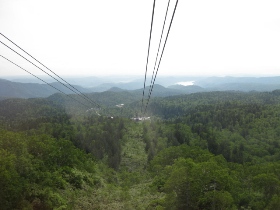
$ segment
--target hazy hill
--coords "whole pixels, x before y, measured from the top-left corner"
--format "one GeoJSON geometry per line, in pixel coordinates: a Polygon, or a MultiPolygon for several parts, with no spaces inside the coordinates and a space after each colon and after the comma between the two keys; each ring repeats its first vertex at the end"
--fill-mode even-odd
{"type": "Polygon", "coordinates": [[[213,91],[226,91],[231,90],[247,92],[252,91],[257,91],[261,92],[266,91],[272,91],[278,89],[280,89],[280,83],[278,84],[273,84],[257,83],[253,83],[250,82],[246,83],[227,83],[216,85],[211,86],[207,88],[208,90],[213,91]]]}
{"type": "MultiPolygon", "coordinates": [[[[107,81],[107,82],[111,80],[108,80],[92,76],[87,76],[89,77],[63,77],[66,81],[70,83],[70,84],[77,85],[85,87],[93,87],[101,84],[107,81]]],[[[43,82],[34,77],[30,76],[26,76],[20,77],[7,77],[3,79],[6,79],[13,82],[28,83],[35,83],[44,84],[43,82]]],[[[54,79],[47,76],[40,76],[43,80],[49,83],[57,82],[54,79]]]]}
{"type": "MultiPolygon", "coordinates": [[[[22,83],[7,81],[9,80],[0,79],[0,98],[30,98],[47,97],[55,93],[56,93],[60,92],[46,84],[28,83],[22,83]]],[[[51,85],[67,94],[73,93],[71,91],[61,84],[56,82],[57,83],[51,83],[51,85]]],[[[80,91],[83,92],[89,92],[90,90],[83,88],[79,86],[73,86],[76,88],[80,91]]]]}
{"type": "MultiPolygon", "coordinates": [[[[225,77],[181,77],[176,76],[172,77],[158,77],[156,83],[170,89],[174,89],[181,90],[183,94],[198,92],[211,91],[221,91],[234,90],[247,92],[250,91],[272,91],[280,88],[280,77],[225,77]],[[192,81],[194,85],[187,86],[177,85],[182,82],[189,82],[192,81]]],[[[91,88],[91,92],[100,92],[108,90],[114,87],[120,88],[126,90],[135,90],[143,88],[143,78],[138,78],[140,79],[135,79],[128,82],[120,82],[117,80],[109,83],[104,82],[91,88]]],[[[150,80],[148,77],[147,80],[146,86],[150,86],[149,82],[150,80]]],[[[174,93],[178,95],[178,92],[174,93]]]]}
{"type": "Polygon", "coordinates": [[[143,88],[143,81],[136,82],[132,81],[134,82],[120,82],[112,83],[114,82],[108,83],[104,83],[94,87],[90,88],[92,92],[100,92],[109,90],[109,89],[114,87],[123,89],[128,90],[133,90],[143,88]]]}
{"type": "MultiPolygon", "coordinates": [[[[60,92],[46,84],[28,83],[23,83],[13,82],[6,80],[0,79],[0,99],[11,98],[31,98],[48,97],[56,93],[60,93],[60,92]]],[[[92,88],[83,88],[79,86],[73,86],[83,93],[92,93],[91,96],[95,96],[101,100],[100,102],[103,103],[104,95],[108,95],[108,92],[112,92],[111,98],[115,98],[115,94],[113,92],[123,92],[122,95],[125,96],[120,98],[117,103],[124,103],[124,101],[128,101],[124,98],[132,96],[133,99],[137,99],[142,97],[143,90],[142,87],[134,89],[130,89],[136,84],[134,83],[120,83],[120,85],[115,86],[111,87],[111,84],[104,84],[98,87],[92,88]]],[[[197,86],[190,87],[180,86],[172,86],[171,88],[167,88],[161,85],[155,84],[153,89],[152,96],[155,97],[163,97],[175,95],[186,94],[196,92],[203,91],[203,89],[197,86]]],[[[49,83],[53,86],[58,89],[67,94],[74,94],[73,92],[61,84],[56,82],[57,83],[49,83]]],[[[149,90],[150,86],[146,86],[145,95],[147,97],[149,90]]],[[[135,86],[140,87],[140,84],[135,86]]]]}
{"type": "MultiPolygon", "coordinates": [[[[175,77],[164,77],[158,79],[154,87],[152,94],[153,97],[162,97],[185,94],[214,91],[240,91],[244,92],[257,91],[261,92],[266,91],[272,91],[280,88],[280,77],[259,77],[261,78],[253,77],[209,77],[193,78],[181,77],[183,78],[175,77]],[[185,83],[183,82],[189,83],[190,82],[194,84],[189,86],[179,85],[176,83],[185,83]],[[170,84],[166,87],[161,84],[170,84]]],[[[134,94],[137,98],[142,96],[143,90],[143,80],[137,78],[135,79],[119,82],[121,78],[117,78],[114,82],[112,77],[105,78],[90,77],[86,78],[69,78],[69,82],[72,84],[79,84],[84,87],[74,85],[78,90],[84,93],[102,92],[106,91],[113,92],[122,92],[134,94]]],[[[0,79],[0,100],[7,98],[31,98],[46,97],[59,92],[46,84],[32,83],[25,83],[13,82],[8,80],[0,79]]],[[[62,85],[56,82],[50,84],[69,95],[74,93],[62,85]]],[[[145,96],[147,96],[149,91],[149,83],[146,84],[145,96]]],[[[22,78],[17,80],[24,81],[36,81],[22,78]]]]}
{"type": "MultiPolygon", "coordinates": [[[[166,88],[160,85],[156,84],[155,84],[153,88],[152,95],[154,97],[164,97],[168,96],[184,94],[184,91],[174,89],[166,88]]],[[[148,95],[149,91],[150,86],[149,88],[149,86],[146,88],[145,95],[148,95]]],[[[136,93],[140,91],[140,92],[144,91],[141,89],[139,90],[135,90],[134,92],[136,93]]]]}
{"type": "Polygon", "coordinates": [[[45,97],[54,93],[54,91],[49,89],[47,89],[43,86],[38,84],[28,83],[21,83],[11,82],[7,80],[0,79],[0,95],[1,97],[20,98],[42,97],[45,97]]]}
{"type": "Polygon", "coordinates": [[[280,84],[280,78],[279,76],[275,77],[233,77],[228,76],[224,77],[209,77],[199,78],[195,80],[195,85],[198,85],[205,88],[209,88],[221,85],[230,84],[255,84],[272,85],[276,85],[280,84]]]}
{"type": "Polygon", "coordinates": [[[125,90],[117,87],[113,87],[111,88],[107,91],[116,92],[122,92],[127,90],[125,90]]]}

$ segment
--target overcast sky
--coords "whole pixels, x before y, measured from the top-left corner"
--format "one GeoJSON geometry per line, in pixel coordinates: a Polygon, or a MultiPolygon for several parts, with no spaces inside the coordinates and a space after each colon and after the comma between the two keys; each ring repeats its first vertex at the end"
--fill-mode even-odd
{"type": "MultiPolygon", "coordinates": [[[[153,0],[49,0],[45,1],[31,0],[0,0],[0,31],[59,75],[97,75],[112,74],[143,75],[144,78],[153,0]]],[[[177,9],[158,75],[212,75],[221,76],[232,75],[236,76],[252,75],[257,76],[280,75],[280,0],[179,0],[177,9]]],[[[157,0],[156,5],[150,62],[148,73],[151,75],[165,10],[168,0],[157,0]]],[[[0,54],[10,59],[35,74],[43,74],[22,59],[0,44],[0,54]]],[[[0,76],[25,74],[22,70],[5,61],[0,56],[0,76]]],[[[0,36],[1,41],[20,51],[0,36]]],[[[175,0],[171,0],[171,11],[175,4],[175,0]]],[[[172,16],[170,12],[168,20],[172,16]]]]}

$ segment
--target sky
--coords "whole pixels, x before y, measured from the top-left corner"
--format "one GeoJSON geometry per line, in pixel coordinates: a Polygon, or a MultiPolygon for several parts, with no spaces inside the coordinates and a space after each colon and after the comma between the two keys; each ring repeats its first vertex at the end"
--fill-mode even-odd
{"type": "MultiPolygon", "coordinates": [[[[85,76],[116,75],[143,75],[144,79],[150,26],[152,12],[153,0],[74,0],[50,0],[46,1],[30,0],[0,0],[0,32],[9,38],[44,64],[59,75],[85,76]]],[[[280,76],[280,0],[179,0],[178,5],[158,73],[158,76],[169,75],[204,76],[280,76]]],[[[164,16],[168,0],[157,0],[156,4],[148,70],[148,75],[152,74],[164,16]]],[[[0,43],[0,54],[6,57],[36,75],[45,74],[38,70],[0,43]]],[[[0,77],[18,75],[28,75],[24,71],[12,65],[0,57],[0,77]]],[[[168,27],[176,0],[170,0],[170,7],[167,22],[168,27]]],[[[1,36],[0,40],[22,54],[27,56],[1,36]]]]}

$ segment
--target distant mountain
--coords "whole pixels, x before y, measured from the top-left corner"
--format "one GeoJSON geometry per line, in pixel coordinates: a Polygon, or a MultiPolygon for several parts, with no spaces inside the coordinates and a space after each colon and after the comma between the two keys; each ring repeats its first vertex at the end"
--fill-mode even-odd
{"type": "MultiPolygon", "coordinates": [[[[183,94],[187,94],[200,92],[219,91],[241,91],[246,92],[253,91],[257,91],[261,92],[266,91],[272,91],[280,88],[280,77],[259,77],[261,78],[253,77],[206,77],[195,78],[183,77],[162,77],[156,81],[160,84],[155,84],[152,94],[153,97],[163,97],[183,94]],[[183,84],[195,84],[188,86],[178,85],[178,83],[183,84]],[[172,84],[165,87],[161,84],[172,84]]],[[[84,86],[92,86],[87,88],[76,85],[73,87],[84,93],[102,92],[106,91],[113,92],[124,92],[134,94],[141,97],[143,92],[143,80],[137,78],[133,80],[129,81],[128,78],[117,78],[115,82],[113,77],[99,78],[95,77],[79,78],[68,78],[67,82],[72,81],[71,84],[80,84],[84,86]],[[123,79],[122,82],[119,81],[123,79]],[[109,81],[111,82],[104,82],[109,81]]],[[[0,79],[0,100],[7,98],[30,98],[47,97],[58,92],[60,92],[46,84],[13,82],[8,80],[0,79]]],[[[55,83],[50,83],[51,85],[67,94],[74,94],[73,92],[57,82],[55,83]]],[[[145,97],[147,96],[150,88],[149,83],[146,83],[145,97]]],[[[17,78],[21,81],[36,81],[29,78],[17,78]]]]}
{"type": "MultiPolygon", "coordinates": [[[[161,96],[166,95],[180,94],[184,94],[208,91],[217,91],[234,90],[247,92],[250,91],[271,91],[280,88],[280,77],[231,77],[226,77],[167,77],[157,78],[157,84],[164,86],[172,90],[165,90],[167,94],[160,94],[161,96]],[[181,82],[191,82],[195,84],[189,86],[177,85],[177,83],[181,82]],[[182,92],[178,92],[179,89],[182,92]]],[[[118,82],[104,83],[91,88],[91,91],[96,92],[100,92],[108,90],[113,87],[120,88],[126,90],[135,90],[143,88],[143,79],[136,79],[129,82],[118,82]]],[[[145,85],[148,86],[149,82],[145,85]]],[[[146,80],[149,81],[149,79],[146,80]]]]}
{"type": "Polygon", "coordinates": [[[118,92],[122,92],[127,90],[125,90],[117,87],[113,87],[111,88],[107,91],[118,92]]]}
{"type": "Polygon", "coordinates": [[[280,84],[280,78],[279,76],[275,77],[232,77],[229,76],[225,77],[209,77],[199,78],[195,80],[195,84],[204,88],[210,88],[221,85],[228,84],[256,84],[275,85],[280,84]]]}
{"type": "Polygon", "coordinates": [[[38,84],[28,83],[21,83],[11,82],[7,80],[0,79],[0,97],[15,98],[23,98],[40,97],[44,97],[48,96],[47,92],[49,92],[49,94],[53,94],[54,92],[55,91],[50,92],[50,90],[48,90],[43,86],[38,84]]]}
{"type": "MultiPolygon", "coordinates": [[[[101,91],[105,91],[102,87],[104,86],[108,89],[114,86],[116,86],[125,89],[135,89],[139,88],[143,86],[143,78],[138,76],[106,76],[101,77],[91,76],[82,76],[84,77],[78,76],[63,76],[64,79],[69,83],[73,85],[76,85],[81,86],[85,88],[91,88],[95,87],[98,89],[102,89],[101,91]],[[130,88],[124,88],[120,86],[128,86],[130,85],[130,88]]],[[[19,76],[17,77],[12,76],[3,78],[13,82],[28,83],[34,83],[45,84],[36,78],[29,76],[19,76]]],[[[41,78],[47,82],[50,83],[57,82],[54,79],[46,76],[40,76],[40,78],[41,78]]]]}
{"type": "Polygon", "coordinates": [[[125,82],[109,83],[104,83],[94,87],[90,88],[92,92],[101,92],[109,90],[109,89],[114,87],[119,88],[126,90],[133,90],[143,88],[143,81],[139,82],[125,82]]]}
{"type": "MultiPolygon", "coordinates": [[[[105,82],[108,82],[108,80],[92,76],[88,76],[90,77],[63,77],[67,82],[73,85],[77,85],[85,87],[93,87],[101,84],[105,82]]],[[[44,83],[36,78],[30,76],[25,76],[23,77],[8,77],[4,79],[6,79],[13,82],[28,83],[35,83],[44,84],[44,83]]],[[[40,76],[40,78],[49,83],[58,82],[52,78],[45,76],[40,76]]]]}
{"type": "MultiPolygon", "coordinates": [[[[27,83],[12,82],[4,79],[0,79],[0,99],[13,98],[42,98],[50,96],[56,93],[61,93],[57,90],[59,90],[67,94],[75,94],[65,86],[57,82],[55,83],[49,83],[54,87],[51,87],[47,84],[27,83]]],[[[140,84],[132,83],[120,83],[116,86],[111,87],[111,85],[115,85],[117,84],[111,83],[107,83],[100,86],[99,87],[101,91],[103,85],[103,89],[101,92],[125,92],[125,94],[131,93],[134,96],[141,97],[143,90],[140,84]],[[138,89],[129,89],[134,86],[139,87],[138,89]]],[[[184,87],[176,88],[177,86],[171,88],[167,88],[161,85],[155,84],[153,90],[152,95],[155,97],[163,97],[190,93],[197,92],[199,87],[184,87]]],[[[98,91],[93,91],[98,89],[97,87],[93,88],[83,88],[79,86],[73,86],[78,90],[83,93],[87,93],[100,92],[98,91]]],[[[147,95],[150,88],[149,86],[146,86],[145,94],[147,95]]],[[[203,91],[203,89],[200,90],[203,91]]]]}
{"type": "MultiPolygon", "coordinates": [[[[164,97],[176,95],[186,94],[189,93],[183,90],[168,88],[165,87],[161,85],[157,84],[155,84],[153,88],[151,96],[154,97],[164,97]]],[[[143,89],[136,89],[138,90],[130,91],[135,94],[142,95],[143,91],[143,89]]],[[[146,86],[145,91],[145,96],[148,96],[150,88],[150,86],[146,86]]]]}
{"type": "Polygon", "coordinates": [[[216,85],[210,86],[207,89],[210,91],[225,91],[232,90],[245,92],[254,91],[262,92],[267,91],[272,91],[278,89],[280,89],[280,83],[278,84],[274,84],[256,83],[251,83],[247,82],[249,83],[228,83],[216,85]]]}
{"type": "MultiPolygon", "coordinates": [[[[56,93],[60,92],[46,84],[28,83],[22,83],[7,81],[9,80],[0,79],[0,98],[32,98],[47,97],[55,93],[56,93]]],[[[73,92],[61,84],[59,83],[51,83],[52,86],[62,91],[67,94],[73,93],[73,92]]],[[[90,90],[77,86],[73,86],[76,88],[80,91],[83,92],[90,92],[90,90]]]]}

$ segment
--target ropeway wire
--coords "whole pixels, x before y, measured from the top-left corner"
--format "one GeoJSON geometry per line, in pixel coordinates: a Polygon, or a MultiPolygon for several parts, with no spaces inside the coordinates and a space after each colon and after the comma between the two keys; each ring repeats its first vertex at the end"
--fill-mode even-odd
{"type": "Polygon", "coordinates": [[[168,3],[165,15],[165,17],[162,29],[160,40],[158,47],[156,58],[154,65],[153,72],[150,85],[149,91],[149,95],[151,94],[151,90],[154,76],[155,71],[158,58],[160,48],[162,40],[163,34],[165,27],[165,25],[166,21],[169,8],[170,2],[170,0],[168,0],[168,3]]]}
{"type": "Polygon", "coordinates": [[[152,17],[151,21],[150,34],[149,38],[148,51],[147,55],[146,68],[145,75],[144,84],[143,93],[142,100],[141,113],[143,113],[143,106],[144,96],[145,88],[146,78],[148,65],[149,57],[150,47],[152,32],[153,24],[154,14],[155,8],[155,4],[156,0],[154,0],[153,4],[152,17]]]}
{"type": "MultiPolygon", "coordinates": [[[[0,34],[1,35],[16,46],[17,47],[36,61],[44,67],[51,72],[60,79],[64,82],[71,87],[72,88],[70,88],[66,86],[69,89],[73,92],[74,92],[79,95],[83,97],[85,100],[89,101],[100,108],[101,107],[100,105],[89,98],[84,94],[81,92],[76,88],[70,84],[65,80],[58,75],[53,71],[46,66],[31,55],[19,46],[14,42],[7,37],[1,33],[0,34]]],[[[53,78],[57,81],[65,86],[64,84],[59,81],[53,77],[51,76],[53,78]]],[[[41,70],[50,76],[50,75],[41,69],[39,70],[41,70]]],[[[4,43],[2,42],[1,42],[2,44],[4,43]]],[[[13,51],[15,52],[14,49],[13,51]]],[[[21,54],[20,56],[22,57],[21,54]]],[[[33,62],[32,64],[34,65],[33,62]]]]}
{"type": "Polygon", "coordinates": [[[0,55],[2,57],[6,60],[18,67],[25,71],[26,72],[40,80],[45,83],[51,87],[55,89],[63,94],[64,94],[77,102],[81,104],[87,108],[92,108],[86,105],[74,98],[69,95],[68,95],[62,91],[50,84],[45,81],[37,76],[33,74],[27,70],[23,68],[17,64],[7,58],[2,55],[0,55]]]}
{"type": "Polygon", "coordinates": [[[171,20],[169,26],[167,34],[163,48],[160,58],[157,68],[155,76],[153,82],[150,94],[149,93],[148,101],[147,101],[145,109],[144,114],[146,113],[147,107],[149,103],[150,98],[153,90],[154,85],[158,71],[162,58],[164,51],[167,41],[171,27],[174,17],[178,3],[178,0],[176,0],[176,2],[173,12],[171,20]]]}
{"type": "Polygon", "coordinates": [[[91,103],[91,104],[96,105],[100,108],[100,105],[93,101],[89,99],[83,94],[82,95],[80,94],[76,91],[70,88],[63,83],[61,82],[53,76],[51,75],[47,72],[41,68],[39,67],[31,61],[26,58],[22,55],[7,45],[1,41],[0,41],[1,43],[14,52],[36,67],[45,73],[49,76],[51,77],[64,86],[68,89],[75,93],[79,95],[84,99],[91,103]]]}

